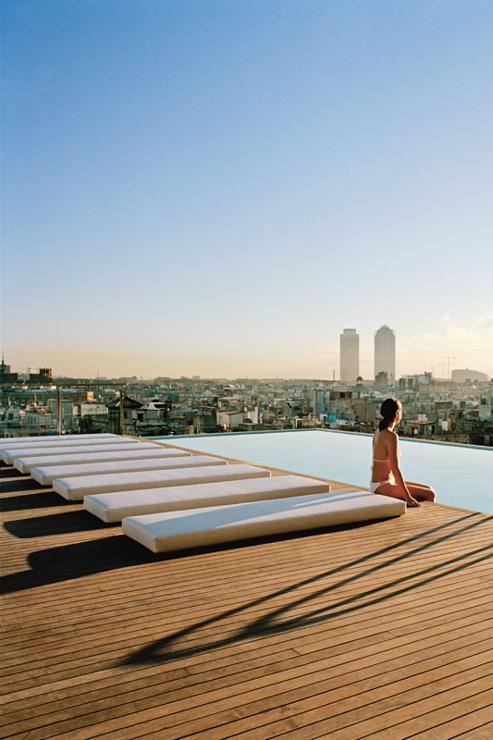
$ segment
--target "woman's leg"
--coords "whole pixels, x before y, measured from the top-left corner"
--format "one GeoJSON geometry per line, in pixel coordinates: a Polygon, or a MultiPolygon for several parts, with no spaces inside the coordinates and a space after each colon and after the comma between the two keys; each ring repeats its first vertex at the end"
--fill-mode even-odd
{"type": "Polygon", "coordinates": [[[406,500],[406,495],[399,485],[396,484],[384,483],[374,492],[377,494],[384,495],[402,500],[406,500]]]}
{"type": "Polygon", "coordinates": [[[421,501],[426,501],[435,502],[436,494],[434,490],[429,486],[422,484],[406,481],[406,484],[411,494],[416,500],[421,501]]]}
{"type": "MultiPolygon", "coordinates": [[[[434,502],[436,497],[434,490],[431,487],[406,481],[406,485],[411,495],[418,501],[427,501],[434,502]]],[[[386,495],[390,497],[406,500],[406,495],[403,489],[397,484],[384,483],[376,491],[377,494],[386,495]]]]}

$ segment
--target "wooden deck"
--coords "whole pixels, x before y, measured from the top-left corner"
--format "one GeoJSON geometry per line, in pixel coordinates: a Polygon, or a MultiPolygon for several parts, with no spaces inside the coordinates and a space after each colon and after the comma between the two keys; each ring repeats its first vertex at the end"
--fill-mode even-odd
{"type": "Polygon", "coordinates": [[[493,517],[437,505],[411,510],[399,519],[156,558],[112,528],[11,469],[0,470],[0,499],[4,513],[0,541],[3,590],[0,737],[35,738],[202,738],[332,738],[489,738],[493,738],[493,517]]]}

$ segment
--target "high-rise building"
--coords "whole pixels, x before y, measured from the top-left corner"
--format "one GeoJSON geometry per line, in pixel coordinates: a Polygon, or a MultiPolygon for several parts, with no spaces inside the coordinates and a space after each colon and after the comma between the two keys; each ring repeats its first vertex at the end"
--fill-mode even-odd
{"type": "Polygon", "coordinates": [[[326,395],[326,391],[321,389],[314,389],[312,396],[312,403],[313,415],[316,419],[327,413],[326,395]]]}
{"type": "Polygon", "coordinates": [[[382,325],[375,333],[374,338],[374,367],[375,379],[381,373],[386,373],[388,381],[394,382],[396,375],[396,352],[395,347],[396,341],[394,331],[386,325],[382,325]]]}
{"type": "Polygon", "coordinates": [[[341,382],[354,383],[359,375],[359,336],[355,328],[345,328],[340,336],[340,378],[341,382]]]}

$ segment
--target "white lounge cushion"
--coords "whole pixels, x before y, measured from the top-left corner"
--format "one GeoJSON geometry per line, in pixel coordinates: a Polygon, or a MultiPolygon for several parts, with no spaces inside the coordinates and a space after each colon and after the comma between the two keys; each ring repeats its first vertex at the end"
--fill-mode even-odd
{"type": "MultiPolygon", "coordinates": [[[[49,451],[54,454],[58,451],[68,447],[75,448],[82,451],[86,449],[86,447],[98,444],[97,440],[91,439],[86,439],[78,441],[70,440],[60,440],[56,441],[44,442],[34,445],[31,443],[27,446],[16,442],[15,446],[10,445],[0,449],[0,457],[4,462],[8,459],[13,459],[11,452],[15,453],[14,458],[24,454],[26,450],[34,450],[42,452],[49,451]],[[8,457],[4,456],[6,452],[8,457]]],[[[108,439],[104,439],[103,444],[116,448],[123,445],[128,445],[129,442],[139,443],[135,439],[119,437],[108,439]]]]}
{"type": "Polygon", "coordinates": [[[205,455],[185,455],[170,458],[164,449],[161,457],[156,459],[134,460],[66,465],[61,465],[45,468],[41,466],[31,468],[31,477],[42,485],[47,485],[57,478],[62,478],[112,473],[116,474],[126,472],[169,469],[187,467],[207,466],[216,465],[221,462],[217,458],[205,455]]]}
{"type": "Polygon", "coordinates": [[[397,516],[405,513],[406,506],[403,501],[362,491],[356,491],[309,495],[271,500],[153,514],[124,518],[122,522],[123,532],[155,553],[165,552],[259,537],[313,529],[397,516]]]}
{"type": "Polygon", "coordinates": [[[26,447],[0,450],[0,459],[7,464],[16,466],[16,460],[20,458],[46,458],[49,456],[67,456],[77,454],[91,456],[96,452],[117,452],[135,449],[155,449],[159,446],[150,442],[142,442],[129,440],[120,444],[97,444],[77,446],[73,445],[56,446],[26,447]]]}
{"type": "Polygon", "coordinates": [[[107,433],[103,433],[99,434],[78,434],[56,435],[34,436],[20,436],[4,438],[0,439],[0,449],[10,446],[11,447],[18,444],[38,444],[51,443],[63,441],[76,441],[100,439],[108,442],[111,439],[120,439],[122,438],[118,435],[107,433]]]}
{"type": "Polygon", "coordinates": [[[330,485],[319,480],[293,475],[278,476],[184,486],[132,491],[124,491],[86,496],[84,502],[85,509],[107,523],[120,522],[124,517],[175,510],[227,504],[317,493],[330,493],[330,485]]]}
{"type": "Polygon", "coordinates": [[[110,447],[105,450],[100,448],[95,451],[91,448],[84,448],[83,452],[68,454],[63,450],[61,454],[26,457],[16,457],[13,462],[16,469],[27,475],[33,467],[44,467],[60,466],[89,463],[108,462],[119,460],[125,460],[186,457],[192,454],[186,451],[168,448],[163,448],[151,443],[137,443],[128,448],[124,445],[110,447]]]}
{"type": "Polygon", "coordinates": [[[245,464],[235,464],[231,465],[221,464],[221,460],[216,460],[216,465],[208,467],[189,468],[155,471],[144,471],[128,473],[84,476],[53,480],[53,490],[68,500],[81,500],[87,495],[109,492],[161,488],[169,486],[181,486],[201,483],[264,477],[270,476],[270,471],[245,464]]]}

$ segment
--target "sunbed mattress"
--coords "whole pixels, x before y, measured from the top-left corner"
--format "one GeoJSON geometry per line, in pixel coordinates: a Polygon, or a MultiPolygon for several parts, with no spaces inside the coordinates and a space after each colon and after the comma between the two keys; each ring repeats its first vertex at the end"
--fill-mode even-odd
{"type": "Polygon", "coordinates": [[[355,491],[310,495],[188,510],[175,511],[124,518],[122,522],[123,532],[155,553],[159,553],[273,535],[398,516],[405,513],[406,506],[403,501],[362,491],[355,491]]]}
{"type": "Polygon", "coordinates": [[[46,449],[62,449],[70,446],[84,449],[85,447],[97,444],[103,444],[113,446],[131,443],[138,441],[129,437],[112,437],[99,441],[93,438],[89,439],[84,438],[79,440],[73,439],[59,439],[55,440],[47,438],[35,443],[32,440],[28,443],[15,442],[14,444],[2,445],[0,451],[14,449],[20,451],[36,448],[44,451],[46,449]]]}
{"type": "Polygon", "coordinates": [[[54,456],[63,457],[77,454],[92,457],[92,454],[98,452],[119,452],[134,449],[155,449],[159,447],[156,444],[148,442],[142,442],[130,440],[120,444],[98,444],[77,446],[73,445],[56,446],[26,447],[17,447],[0,450],[0,459],[7,464],[17,466],[15,462],[19,457],[26,458],[46,458],[54,456]]]}
{"type": "Polygon", "coordinates": [[[245,464],[221,464],[221,460],[216,460],[216,465],[208,467],[186,468],[156,471],[142,471],[130,473],[95,475],[53,480],[53,490],[68,500],[81,500],[87,495],[109,492],[161,488],[169,486],[181,486],[201,483],[264,477],[270,476],[270,472],[265,469],[245,464]]]}
{"type": "Polygon", "coordinates": [[[28,474],[33,467],[46,467],[105,462],[142,459],[187,457],[192,456],[190,452],[174,449],[163,448],[151,443],[137,443],[132,447],[120,446],[116,449],[110,447],[105,450],[101,449],[89,452],[86,447],[83,452],[79,452],[67,455],[62,450],[62,454],[26,457],[18,457],[14,459],[14,465],[20,473],[28,474]]]}
{"type": "Polygon", "coordinates": [[[330,484],[313,479],[294,475],[278,476],[184,486],[132,491],[124,491],[87,496],[83,499],[85,508],[106,523],[120,522],[124,517],[175,510],[237,503],[241,502],[300,495],[330,492],[330,484]]]}
{"type": "Polygon", "coordinates": [[[41,466],[31,468],[31,477],[42,485],[47,485],[57,478],[62,478],[111,473],[116,474],[126,472],[169,469],[187,467],[209,466],[218,464],[218,459],[207,455],[186,456],[169,458],[164,449],[161,458],[156,459],[134,460],[54,466],[45,468],[41,466]]]}
{"type": "Polygon", "coordinates": [[[19,444],[28,444],[32,443],[36,444],[51,443],[58,441],[82,440],[101,439],[107,441],[110,439],[117,439],[122,438],[118,435],[107,433],[103,433],[99,434],[79,434],[57,435],[31,436],[19,436],[0,439],[0,448],[2,448],[19,444]]]}

